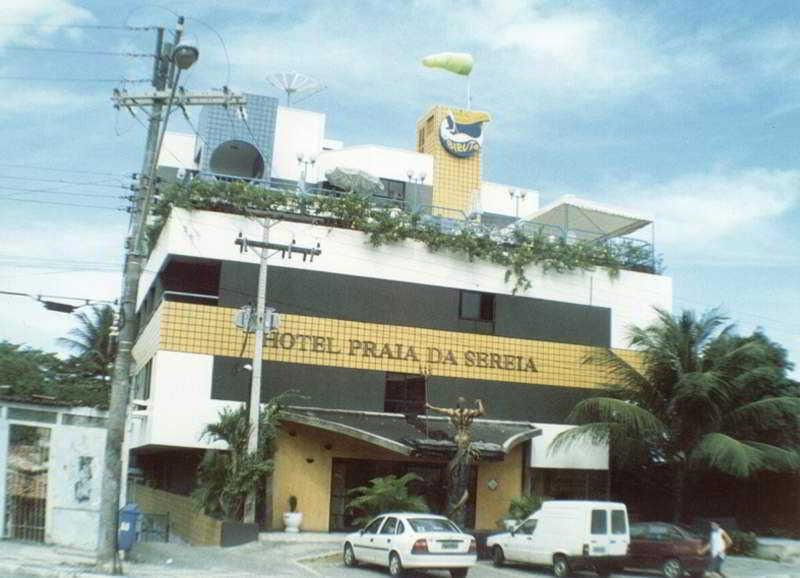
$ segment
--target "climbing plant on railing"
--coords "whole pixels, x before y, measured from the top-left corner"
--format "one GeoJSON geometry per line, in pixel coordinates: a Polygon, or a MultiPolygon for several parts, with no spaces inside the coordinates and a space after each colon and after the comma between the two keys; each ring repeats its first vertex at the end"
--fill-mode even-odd
{"type": "Polygon", "coordinates": [[[655,273],[659,267],[648,247],[623,240],[618,242],[568,241],[560,236],[546,234],[540,231],[528,232],[520,228],[503,230],[489,229],[467,221],[443,227],[442,221],[430,216],[382,206],[370,198],[356,194],[304,195],[291,190],[269,189],[236,182],[194,180],[186,185],[173,185],[163,193],[154,208],[156,219],[149,231],[149,239],[154,243],[172,207],[246,214],[251,211],[265,211],[279,214],[288,221],[297,216],[314,217],[322,224],[361,231],[366,234],[371,245],[378,246],[412,240],[423,243],[432,252],[445,250],[464,255],[470,260],[483,260],[506,268],[505,281],[514,280],[514,292],[531,287],[524,270],[531,265],[538,265],[546,272],[564,272],[604,267],[613,278],[623,269],[655,273]]]}

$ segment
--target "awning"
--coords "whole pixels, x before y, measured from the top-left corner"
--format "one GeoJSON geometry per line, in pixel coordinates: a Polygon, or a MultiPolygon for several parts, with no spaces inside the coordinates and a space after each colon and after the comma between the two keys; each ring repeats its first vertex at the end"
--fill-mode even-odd
{"type": "Polygon", "coordinates": [[[578,198],[571,195],[567,195],[524,218],[523,221],[535,226],[539,225],[544,227],[544,233],[549,227],[559,231],[564,235],[570,235],[576,238],[588,240],[600,240],[627,235],[653,222],[652,217],[625,209],[578,198]]]}
{"type": "MultiPolygon", "coordinates": [[[[329,431],[355,438],[406,456],[419,456],[423,455],[449,457],[455,452],[456,446],[453,440],[453,429],[448,418],[441,416],[411,415],[391,413],[290,406],[281,412],[281,421],[295,423],[329,431]]],[[[472,423],[471,432],[473,445],[484,459],[503,459],[515,446],[540,434],[541,430],[531,422],[477,419],[472,423]]]]}

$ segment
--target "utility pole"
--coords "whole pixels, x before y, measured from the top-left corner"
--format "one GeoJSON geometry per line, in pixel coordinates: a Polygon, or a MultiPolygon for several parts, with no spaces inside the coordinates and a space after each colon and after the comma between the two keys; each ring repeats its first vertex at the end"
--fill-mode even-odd
{"type": "Polygon", "coordinates": [[[145,233],[151,200],[155,191],[157,162],[166,129],[166,125],[173,103],[190,104],[224,104],[245,105],[244,99],[226,92],[222,95],[202,94],[198,96],[182,93],[175,98],[181,71],[188,68],[197,60],[198,52],[196,48],[180,45],[184,20],[180,16],[170,43],[165,41],[164,28],[157,29],[152,82],[155,93],[132,97],[123,91],[115,90],[112,99],[117,107],[145,109],[149,116],[146,146],[139,185],[135,195],[125,249],[126,250],[120,305],[120,323],[117,355],[115,359],[112,377],[103,475],[101,482],[100,524],[97,563],[99,567],[117,574],[121,573],[117,548],[118,516],[121,486],[126,477],[122,469],[122,457],[130,388],[131,352],[137,333],[136,305],[139,281],[148,253],[145,233]],[[166,106],[166,115],[161,114],[166,106]]]}
{"type": "MultiPolygon", "coordinates": [[[[315,255],[321,255],[321,250],[318,242],[315,248],[297,247],[293,241],[290,245],[270,243],[269,239],[270,217],[265,217],[261,223],[262,229],[262,242],[251,241],[241,235],[236,239],[235,244],[239,245],[242,252],[247,251],[248,247],[254,247],[261,248],[259,264],[258,291],[256,309],[255,339],[251,378],[251,383],[249,403],[249,428],[247,449],[249,454],[255,454],[258,450],[258,445],[261,402],[260,398],[262,377],[263,345],[266,324],[270,331],[274,328],[271,317],[267,319],[265,314],[266,310],[268,255],[268,249],[281,251],[284,256],[288,253],[289,258],[295,253],[302,254],[304,262],[309,255],[312,262],[315,255]]],[[[255,523],[256,497],[255,490],[248,494],[245,502],[244,523],[255,523]]]]}

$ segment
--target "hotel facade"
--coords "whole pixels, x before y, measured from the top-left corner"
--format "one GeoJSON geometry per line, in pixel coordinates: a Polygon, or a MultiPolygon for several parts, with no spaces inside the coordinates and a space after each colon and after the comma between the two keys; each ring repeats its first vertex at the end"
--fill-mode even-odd
{"type": "MultiPolygon", "coordinates": [[[[473,439],[482,456],[472,473],[468,520],[471,527],[487,530],[506,514],[511,497],[527,493],[566,498],[606,497],[608,490],[608,453],[606,447],[586,445],[553,455],[547,448],[574,406],[608,381],[602,369],[585,361],[592,352],[610,348],[635,361],[625,341],[628,327],[652,322],[655,307],[671,310],[672,280],[656,272],[654,260],[611,274],[603,268],[558,273],[531,266],[525,273],[531,285],[516,292],[503,267],[446,251],[433,252],[416,240],[373,247],[364,232],[284,215],[271,218],[270,243],[320,246],[321,254],[312,261],[278,252],[269,257],[267,305],[280,313],[280,326],[265,337],[261,393],[262,401],[291,389],[301,394],[284,413],[277,446],[271,496],[262,514],[264,526],[278,528],[289,495],[296,495],[306,530],[341,531],[351,526],[346,492],[377,476],[414,472],[423,479],[414,485],[435,511],[445,504],[446,465],[454,446],[447,418],[426,412],[425,406],[454,407],[459,397],[485,401],[486,413],[473,424],[473,439]]],[[[652,251],[652,239],[644,236],[653,220],[636,212],[568,196],[540,208],[538,191],[482,180],[482,154],[491,154],[491,124],[489,114],[436,105],[421,116],[416,126],[414,151],[374,145],[349,146],[326,137],[324,114],[279,106],[276,98],[248,94],[245,114],[218,107],[203,110],[196,134],[168,133],[158,164],[162,181],[232,180],[309,195],[344,194],[339,175],[379,182],[371,194],[388,209],[410,211],[454,234],[468,224],[505,232],[523,226],[569,242],[636,243],[652,251]]],[[[139,286],[139,335],[134,348],[133,400],[127,435],[132,463],[148,485],[177,494],[190,494],[203,451],[225,448],[201,436],[223,408],[238,407],[249,398],[254,337],[233,323],[239,309],[256,304],[259,257],[256,251],[242,252],[236,238],[261,239],[262,221],[243,214],[173,208],[154,244],[139,286]]]]}

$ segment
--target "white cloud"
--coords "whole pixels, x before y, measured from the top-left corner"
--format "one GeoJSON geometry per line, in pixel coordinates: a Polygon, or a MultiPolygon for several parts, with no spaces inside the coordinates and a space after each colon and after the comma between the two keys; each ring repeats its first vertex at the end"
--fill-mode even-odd
{"type": "Polygon", "coordinates": [[[0,47],[10,44],[33,45],[39,44],[43,38],[63,33],[55,27],[69,25],[90,23],[94,21],[94,17],[90,11],[75,4],[69,0],[4,0],[3,5],[3,22],[10,24],[19,24],[20,26],[5,26],[0,29],[0,47]]]}
{"type": "Polygon", "coordinates": [[[780,220],[794,210],[800,207],[800,170],[771,170],[760,168],[734,170],[719,168],[709,172],[679,176],[665,183],[630,182],[608,186],[609,200],[640,208],[655,215],[658,249],[678,258],[703,260],[709,262],[729,261],[740,263],[797,263],[797,257],[791,247],[792,239],[786,239],[781,232],[780,220]]]}

